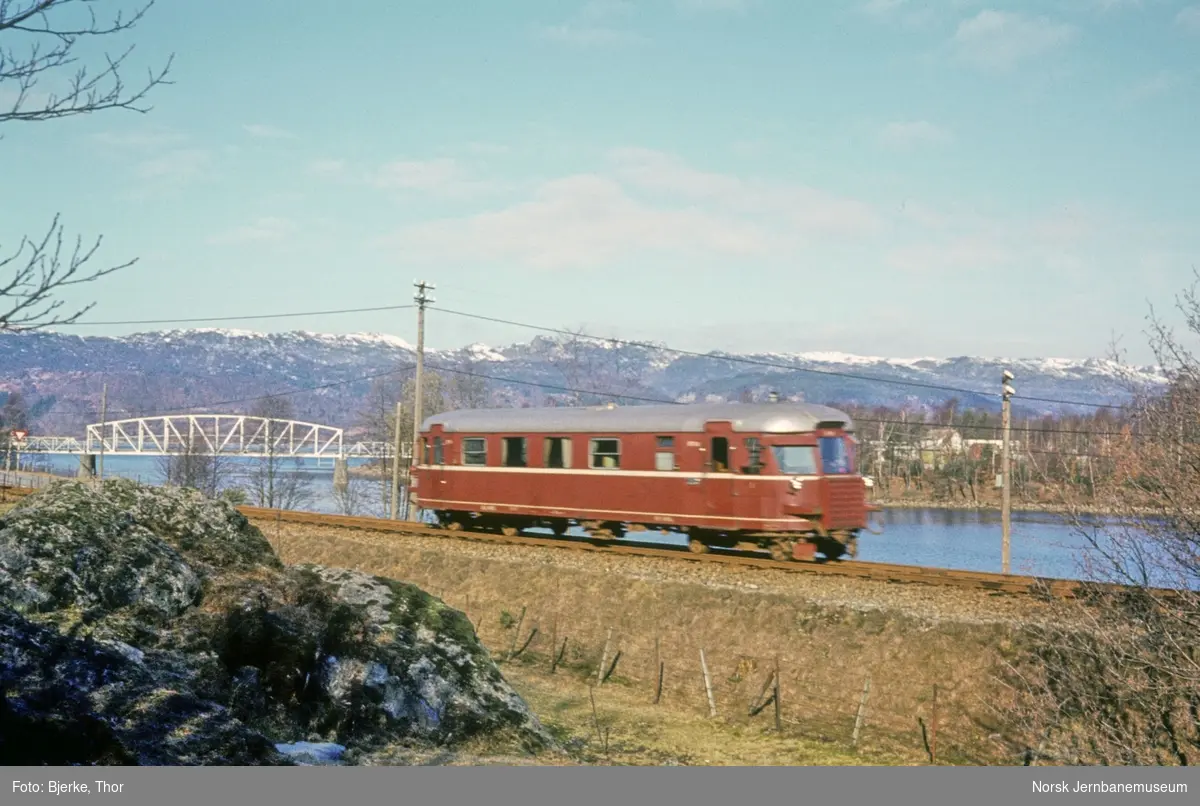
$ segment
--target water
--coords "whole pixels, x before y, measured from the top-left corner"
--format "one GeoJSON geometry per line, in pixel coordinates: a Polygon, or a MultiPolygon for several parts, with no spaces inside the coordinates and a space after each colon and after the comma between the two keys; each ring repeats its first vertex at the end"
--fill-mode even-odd
{"type": "MultiPolygon", "coordinates": [[[[1001,572],[1001,524],[999,511],[951,510],[932,508],[910,509],[887,509],[879,515],[884,530],[880,535],[864,533],[859,538],[859,559],[864,561],[896,563],[992,572],[1001,572]]],[[[1086,540],[1065,517],[1057,514],[1013,512],[1011,524],[1011,569],[1012,573],[1076,579],[1089,578],[1083,567],[1086,540]]],[[[332,467],[309,460],[302,463],[300,473],[309,478],[312,497],[305,509],[326,513],[342,512],[332,489],[332,467]]],[[[154,457],[105,456],[105,477],[120,476],[151,484],[163,482],[162,460],[154,457]]],[[[359,477],[354,480],[360,500],[354,514],[386,517],[381,501],[382,481],[359,477]]],[[[38,456],[40,464],[53,472],[74,475],[78,467],[78,458],[67,455],[38,456]]],[[[630,542],[681,546],[687,541],[681,536],[634,532],[625,539],[630,542]]],[[[367,460],[350,460],[351,466],[365,464],[367,460]]],[[[570,533],[581,536],[582,532],[573,528],[570,533]]],[[[253,466],[251,460],[242,466],[246,469],[253,466]]],[[[550,533],[545,530],[529,530],[533,533],[550,533]]]]}

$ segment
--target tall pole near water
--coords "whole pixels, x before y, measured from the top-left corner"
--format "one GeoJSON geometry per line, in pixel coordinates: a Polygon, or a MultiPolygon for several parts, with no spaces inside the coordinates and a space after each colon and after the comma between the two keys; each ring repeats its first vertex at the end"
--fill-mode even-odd
{"type": "Polygon", "coordinates": [[[1008,383],[1015,378],[1010,371],[1004,370],[1002,378],[1002,573],[1010,574],[1011,491],[1010,442],[1011,406],[1010,400],[1015,391],[1008,383]]]}
{"type": "Polygon", "coordinates": [[[414,389],[412,446],[410,456],[407,495],[409,520],[420,522],[420,515],[417,507],[412,505],[412,469],[419,463],[420,453],[420,438],[422,418],[423,387],[425,311],[426,305],[434,300],[426,296],[426,292],[436,287],[423,281],[414,281],[414,285],[418,290],[414,298],[418,308],[418,332],[414,389]]]}

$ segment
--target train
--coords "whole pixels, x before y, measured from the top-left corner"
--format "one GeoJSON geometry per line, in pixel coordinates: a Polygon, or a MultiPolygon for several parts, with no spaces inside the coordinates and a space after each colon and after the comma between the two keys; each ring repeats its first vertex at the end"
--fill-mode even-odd
{"type": "MultiPolygon", "coordinates": [[[[828,406],[779,401],[764,403],[721,403],[454,410],[423,419],[410,481],[410,504],[431,514],[440,528],[517,534],[526,529],[547,529],[561,538],[575,525],[593,540],[620,541],[633,533],[656,532],[684,536],[689,550],[698,554],[720,549],[765,553],[780,561],[825,562],[857,557],[859,533],[871,530],[870,478],[858,473],[854,424],[848,414],[828,406]]],[[[639,535],[639,542],[653,542],[653,535],[639,535]]]]}

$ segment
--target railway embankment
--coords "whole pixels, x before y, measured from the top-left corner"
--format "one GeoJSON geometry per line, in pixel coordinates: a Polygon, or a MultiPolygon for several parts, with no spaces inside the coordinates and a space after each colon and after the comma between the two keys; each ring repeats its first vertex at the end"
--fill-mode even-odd
{"type": "Polygon", "coordinates": [[[900,585],[859,578],[530,546],[517,546],[424,535],[409,535],[262,519],[255,521],[285,561],[327,563],[402,579],[416,584],[466,614],[493,656],[525,676],[535,673],[587,690],[612,691],[650,706],[777,738],[790,736],[870,758],[892,758],[917,763],[1014,763],[998,739],[1002,725],[995,709],[1005,695],[995,672],[1019,643],[1022,625],[1068,619],[1071,606],[1038,598],[935,585],[900,585]]]}

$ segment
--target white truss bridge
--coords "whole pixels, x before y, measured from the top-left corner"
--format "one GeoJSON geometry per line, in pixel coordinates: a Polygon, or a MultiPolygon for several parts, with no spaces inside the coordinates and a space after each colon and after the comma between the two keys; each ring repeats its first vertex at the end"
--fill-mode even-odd
{"type": "MultiPolygon", "coordinates": [[[[345,444],[343,429],[308,422],[223,414],[184,414],[178,415],[127,419],[87,425],[84,440],[69,436],[29,436],[13,445],[22,454],[100,454],[119,456],[160,456],[186,454],[225,455],[252,458],[286,458],[328,460],[343,458],[391,458],[395,452],[391,443],[366,441],[345,444]]],[[[408,458],[412,447],[403,444],[400,457],[408,458]]]]}

